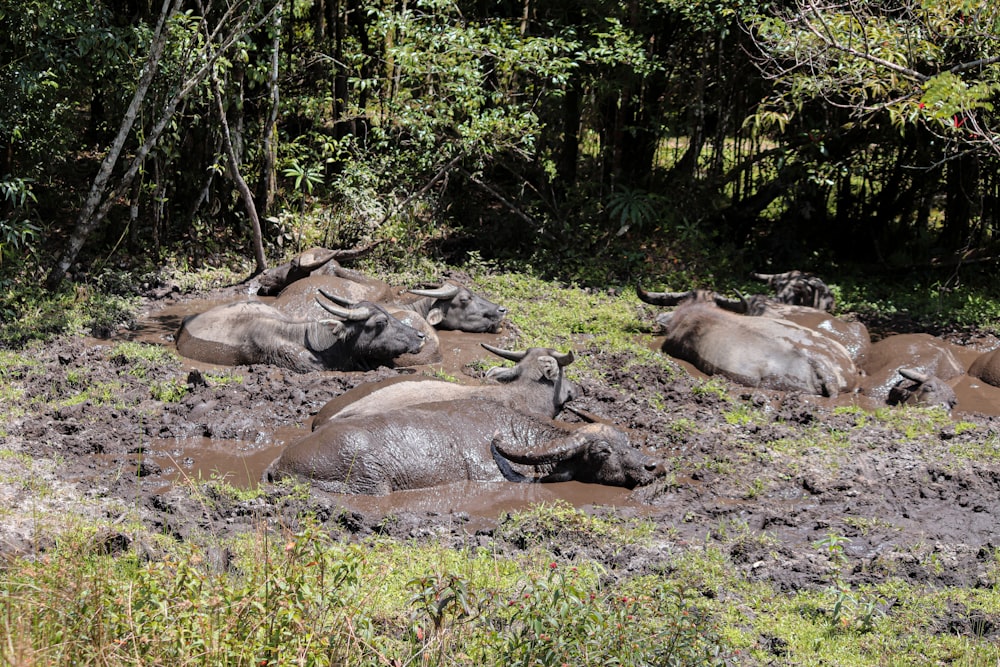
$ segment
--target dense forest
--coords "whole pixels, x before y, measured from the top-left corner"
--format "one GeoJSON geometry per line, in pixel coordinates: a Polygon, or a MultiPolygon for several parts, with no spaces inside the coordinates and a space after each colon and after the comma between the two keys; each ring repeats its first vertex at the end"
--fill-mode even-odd
{"type": "Polygon", "coordinates": [[[0,269],[4,276],[37,275],[50,289],[117,256],[155,264],[166,253],[179,251],[196,264],[221,251],[242,253],[261,269],[292,246],[354,247],[385,239],[384,253],[428,252],[455,259],[472,250],[489,259],[595,267],[606,257],[619,272],[667,274],[674,265],[691,269],[734,260],[781,270],[850,264],[891,268],[992,256],[1000,219],[1000,5],[970,0],[739,0],[518,0],[163,0],[0,0],[0,189],[0,269]]]}

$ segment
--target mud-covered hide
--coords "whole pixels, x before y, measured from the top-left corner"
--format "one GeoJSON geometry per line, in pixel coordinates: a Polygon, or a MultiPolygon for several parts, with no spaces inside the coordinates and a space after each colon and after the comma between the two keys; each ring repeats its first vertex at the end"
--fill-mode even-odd
{"type": "Polygon", "coordinates": [[[580,395],[580,388],[565,376],[565,369],[574,359],[572,352],[563,353],[551,348],[530,348],[524,351],[510,351],[483,344],[483,348],[500,357],[516,362],[513,367],[496,367],[489,370],[483,384],[470,385],[423,377],[398,377],[360,385],[329,401],[314,417],[312,425],[314,430],[334,419],[379,414],[383,412],[431,402],[468,399],[472,398],[493,401],[522,413],[544,418],[552,418],[559,414],[565,404],[580,395]]]}
{"type": "Polygon", "coordinates": [[[328,492],[380,495],[402,490],[432,487],[466,480],[486,482],[576,480],[631,488],[651,481],[664,470],[660,463],[632,446],[623,430],[604,424],[573,425],[532,417],[490,401],[470,399],[423,404],[380,414],[334,420],[289,445],[265,473],[264,480],[275,481],[289,476],[305,480],[328,492]]]}
{"type": "Polygon", "coordinates": [[[774,319],[783,319],[814,330],[840,343],[847,350],[855,364],[861,365],[872,345],[870,334],[866,326],[858,321],[851,321],[834,316],[825,310],[808,306],[801,306],[784,303],[763,295],[752,295],[746,299],[748,316],[768,317],[774,319]]]}
{"type": "Polygon", "coordinates": [[[404,324],[422,333],[424,337],[424,344],[418,353],[409,353],[398,356],[393,359],[393,366],[401,368],[440,363],[442,359],[440,347],[440,341],[436,329],[432,323],[416,312],[390,306],[385,309],[394,317],[404,324]]]}
{"type": "Polygon", "coordinates": [[[806,306],[832,312],[835,306],[835,297],[824,281],[814,274],[794,270],[789,272],[771,274],[751,273],[752,277],[765,282],[775,290],[774,298],[780,302],[792,305],[806,306]]]}
{"type": "Polygon", "coordinates": [[[890,388],[886,402],[890,405],[907,405],[925,407],[939,406],[950,412],[958,402],[957,394],[951,386],[939,378],[916,371],[912,369],[902,368],[898,370],[901,380],[890,388]]]}
{"type": "Polygon", "coordinates": [[[338,299],[342,303],[356,304],[367,301],[385,305],[391,298],[394,292],[388,284],[374,279],[363,281],[354,280],[335,275],[318,274],[302,278],[290,284],[281,291],[271,305],[293,319],[310,318],[316,311],[316,299],[324,299],[323,292],[338,299]]]}
{"type": "Polygon", "coordinates": [[[491,333],[499,331],[507,311],[505,307],[498,305],[462,286],[446,283],[438,287],[426,289],[410,289],[396,301],[394,305],[417,312],[426,317],[434,311],[439,311],[441,316],[436,326],[440,329],[461,331],[473,333],[491,333]]]}
{"type": "Polygon", "coordinates": [[[661,348],[666,354],[688,362],[707,375],[721,375],[741,385],[833,397],[854,390],[858,384],[858,371],[849,353],[839,342],[808,328],[786,320],[746,316],[719,307],[720,297],[699,291],[688,293],[651,293],[639,290],[640,300],[657,305],[677,305],[673,311],[657,315],[656,322],[665,338],[661,348]]]}
{"type": "Polygon", "coordinates": [[[392,363],[393,359],[403,354],[419,352],[423,343],[423,335],[394,318],[382,307],[366,302],[351,310],[314,306],[318,316],[313,319],[293,319],[269,305],[255,301],[240,301],[215,307],[205,312],[185,319],[176,336],[178,353],[186,357],[209,363],[227,365],[270,364],[301,373],[326,370],[365,370],[392,363]]]}
{"type": "Polygon", "coordinates": [[[863,393],[880,402],[887,402],[891,389],[903,380],[900,369],[905,369],[947,382],[965,374],[965,369],[958,359],[957,346],[926,333],[893,334],[873,344],[862,365],[865,375],[863,382],[863,393]]]}
{"type": "Polygon", "coordinates": [[[306,250],[288,262],[266,270],[251,280],[257,287],[256,293],[261,296],[273,296],[292,283],[302,278],[312,275],[332,275],[359,282],[364,282],[370,279],[362,273],[342,267],[338,261],[356,258],[369,252],[377,243],[365,247],[334,250],[318,247],[306,250]]]}
{"type": "Polygon", "coordinates": [[[996,387],[1000,387],[1000,348],[986,352],[977,357],[969,367],[968,374],[985,382],[996,387]]]}

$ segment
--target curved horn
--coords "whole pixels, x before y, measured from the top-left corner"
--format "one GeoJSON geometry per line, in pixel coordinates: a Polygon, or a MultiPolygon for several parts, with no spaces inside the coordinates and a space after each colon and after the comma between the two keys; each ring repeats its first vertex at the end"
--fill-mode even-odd
{"type": "Polygon", "coordinates": [[[322,288],[318,288],[318,291],[326,298],[340,306],[350,309],[356,307],[355,303],[343,297],[329,293],[322,288]]]}
{"type": "Polygon", "coordinates": [[[526,476],[513,469],[511,462],[502,455],[498,450],[495,443],[502,437],[498,432],[494,437],[491,443],[491,454],[501,473],[507,481],[522,483],[531,483],[537,481],[534,478],[526,476]]]}
{"type": "Polygon", "coordinates": [[[694,293],[693,291],[681,292],[647,292],[641,286],[637,286],[637,294],[640,300],[653,305],[666,306],[675,306],[682,301],[691,297],[694,293]]]}
{"type": "Polygon", "coordinates": [[[503,436],[499,434],[495,435],[491,444],[502,456],[515,463],[527,465],[536,465],[561,462],[574,456],[585,445],[576,432],[552,441],[551,446],[539,451],[514,452],[509,450],[503,440],[503,436]]]}
{"type": "Polygon", "coordinates": [[[450,299],[457,295],[459,291],[459,287],[451,284],[445,284],[438,288],[434,289],[409,289],[408,292],[420,296],[429,297],[439,299],[450,299]]]}
{"type": "Polygon", "coordinates": [[[896,371],[905,378],[922,384],[930,380],[931,376],[913,369],[904,368],[900,368],[896,371]]]}
{"type": "MultiPolygon", "coordinates": [[[[326,311],[338,317],[348,320],[365,320],[369,317],[371,313],[370,309],[366,307],[345,309],[325,303],[319,299],[315,301],[326,311]]],[[[330,297],[324,293],[324,296],[330,297]]]]}
{"type": "Polygon", "coordinates": [[[516,362],[523,360],[527,356],[527,351],[518,352],[501,349],[482,342],[481,346],[488,351],[502,358],[516,362]]]}
{"type": "Polygon", "coordinates": [[[751,272],[751,277],[755,279],[765,281],[769,281],[782,275],[783,274],[768,274],[755,272],[751,272]]]}
{"type": "Polygon", "coordinates": [[[747,300],[741,293],[737,292],[739,299],[733,299],[717,294],[713,297],[716,305],[725,310],[737,313],[744,314],[748,312],[749,308],[747,300]]]}
{"type": "Polygon", "coordinates": [[[551,357],[555,358],[559,367],[564,367],[570,365],[575,359],[573,351],[571,350],[565,353],[561,353],[553,351],[549,352],[551,357]]]}

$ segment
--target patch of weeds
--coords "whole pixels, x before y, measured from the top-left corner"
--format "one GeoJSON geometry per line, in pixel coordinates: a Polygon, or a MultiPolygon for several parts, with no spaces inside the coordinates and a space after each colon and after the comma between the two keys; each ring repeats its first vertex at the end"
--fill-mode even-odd
{"type": "Polygon", "coordinates": [[[959,459],[970,461],[977,461],[987,463],[995,463],[1000,462],[1000,434],[992,433],[988,436],[980,441],[968,441],[959,443],[951,444],[948,449],[949,453],[959,459]]]}
{"type": "Polygon", "coordinates": [[[869,591],[855,590],[843,580],[842,573],[847,561],[845,553],[845,545],[851,542],[849,538],[831,532],[825,537],[814,542],[814,546],[827,557],[834,571],[833,583],[827,590],[828,600],[833,600],[826,611],[833,629],[837,631],[851,630],[862,633],[868,633],[873,630],[878,619],[885,614],[886,602],[882,597],[869,591]]]}
{"type": "Polygon", "coordinates": [[[870,422],[870,413],[859,406],[853,405],[848,406],[838,406],[833,409],[833,414],[837,416],[846,415],[853,416],[855,419],[854,426],[858,428],[863,428],[870,422]]]}
{"type": "Polygon", "coordinates": [[[431,377],[439,380],[443,380],[448,382],[457,383],[458,379],[444,371],[443,368],[437,368],[431,373],[431,377]]]}
{"type": "Polygon", "coordinates": [[[855,528],[863,535],[867,535],[876,529],[901,530],[888,521],[884,519],[876,517],[863,517],[847,516],[842,519],[844,524],[855,528]]]}
{"type": "Polygon", "coordinates": [[[90,401],[96,405],[113,405],[117,404],[119,395],[124,389],[123,384],[113,381],[108,382],[103,382],[88,386],[81,385],[82,389],[77,393],[73,395],[56,402],[57,407],[69,407],[90,401]]]}
{"type": "Polygon", "coordinates": [[[761,410],[746,403],[735,403],[730,409],[723,411],[723,417],[727,424],[738,426],[765,423],[767,419],[766,415],[761,410]]]}
{"type": "Polygon", "coordinates": [[[145,379],[151,371],[178,364],[178,357],[173,351],[163,346],[128,341],[117,344],[113,347],[108,357],[109,362],[115,366],[127,369],[128,374],[139,379],[145,379]]]}
{"type": "Polygon", "coordinates": [[[210,385],[215,386],[223,387],[243,384],[244,380],[243,376],[233,371],[213,371],[204,372],[203,377],[210,385]]]}
{"type": "Polygon", "coordinates": [[[509,309],[509,318],[522,334],[524,346],[565,347],[570,341],[567,335],[578,339],[599,336],[605,341],[610,335],[614,340],[609,349],[617,349],[633,336],[646,328],[636,317],[634,308],[623,307],[624,297],[602,292],[555,284],[523,273],[483,276],[478,281],[492,298],[509,309]]]}
{"type": "Polygon", "coordinates": [[[176,403],[181,401],[188,393],[188,388],[186,384],[176,379],[170,379],[165,381],[155,381],[151,383],[150,388],[151,397],[155,400],[167,403],[176,403]]]}
{"type": "Polygon", "coordinates": [[[729,391],[729,385],[724,379],[716,377],[712,377],[706,379],[700,380],[694,384],[691,390],[693,395],[714,397],[722,401],[726,402],[730,401],[729,391]]]}
{"type": "Polygon", "coordinates": [[[748,500],[756,499],[763,495],[767,487],[765,481],[757,476],[750,484],[744,494],[744,498],[748,500]]]}
{"type": "Polygon", "coordinates": [[[548,576],[527,580],[508,601],[505,615],[496,634],[497,664],[544,665],[648,664],[671,665],[725,665],[732,656],[721,637],[717,622],[697,604],[697,594],[660,578],[650,577],[636,583],[633,591],[596,591],[579,578],[576,567],[563,568],[552,562],[548,576]]]}
{"type": "Polygon", "coordinates": [[[874,416],[876,420],[902,433],[903,437],[911,440],[924,436],[932,435],[946,428],[951,427],[953,422],[949,413],[942,407],[885,406],[875,409],[874,416]]]}
{"type": "Polygon", "coordinates": [[[623,545],[648,543],[655,529],[655,524],[650,521],[620,518],[611,514],[605,517],[591,516],[575,508],[568,501],[558,500],[551,504],[543,503],[533,506],[527,510],[504,516],[496,530],[497,537],[525,549],[535,546],[548,547],[553,544],[578,544],[602,547],[615,547],[623,545]]]}

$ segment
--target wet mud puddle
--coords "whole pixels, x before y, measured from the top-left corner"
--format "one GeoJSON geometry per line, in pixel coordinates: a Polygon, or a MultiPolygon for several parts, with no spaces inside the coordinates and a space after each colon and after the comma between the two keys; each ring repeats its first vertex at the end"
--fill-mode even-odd
{"type": "MultiPolygon", "coordinates": [[[[403,491],[379,497],[330,494],[343,507],[366,514],[388,515],[405,511],[459,516],[464,523],[487,522],[509,512],[525,509],[535,504],[563,501],[577,507],[592,506],[632,507],[641,512],[643,505],[630,500],[630,489],[575,482],[532,484],[464,481],[432,488],[403,491]]],[[[269,429],[263,425],[253,441],[207,437],[154,438],[149,441],[144,459],[151,473],[146,479],[154,492],[165,493],[175,484],[220,480],[244,490],[258,486],[265,470],[289,444],[309,431],[309,422],[300,426],[279,426],[269,429]]],[[[468,376],[465,368],[482,360],[491,365],[499,362],[481,348],[481,343],[503,347],[502,334],[473,334],[449,331],[439,331],[442,362],[405,370],[414,374],[444,375],[463,383],[478,382],[468,376]]],[[[173,348],[175,334],[184,319],[227,301],[223,300],[191,300],[169,304],[145,318],[124,337],[131,340],[173,348]]],[[[227,369],[182,358],[185,370],[210,371],[227,369]]]]}

